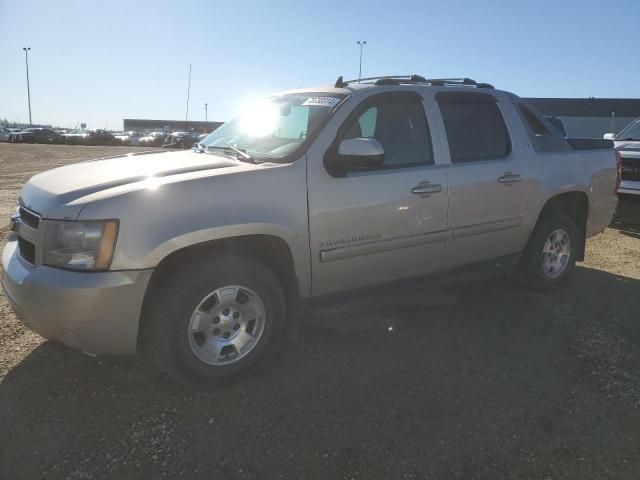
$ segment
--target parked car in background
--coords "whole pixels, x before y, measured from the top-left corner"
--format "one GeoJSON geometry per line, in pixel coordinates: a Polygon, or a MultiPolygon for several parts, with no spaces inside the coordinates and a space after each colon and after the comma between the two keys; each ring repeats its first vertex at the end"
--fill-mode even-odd
{"type": "Polygon", "coordinates": [[[15,143],[34,143],[55,144],[64,143],[64,137],[52,130],[47,128],[34,127],[32,128],[28,128],[18,132],[14,132],[9,135],[9,141],[15,143]]]}
{"type": "Polygon", "coordinates": [[[636,195],[640,196],[640,118],[636,118],[618,134],[610,133],[605,134],[604,138],[609,139],[613,139],[615,146],[621,157],[621,170],[622,180],[618,192],[627,195],[636,195]]]}
{"type": "Polygon", "coordinates": [[[154,131],[156,132],[151,132],[140,138],[137,145],[144,146],[161,146],[164,142],[165,136],[167,135],[163,132],[154,131]]]}
{"type": "Polygon", "coordinates": [[[113,135],[108,131],[101,129],[93,129],[91,130],[75,130],[69,133],[63,135],[63,136],[68,144],[76,144],[93,146],[104,145],[113,145],[117,143],[113,135]]]}
{"type": "Polygon", "coordinates": [[[516,96],[472,80],[428,79],[415,75],[344,82],[341,76],[334,85],[281,92],[247,110],[241,117],[225,123],[190,151],[162,152],[78,163],[35,175],[23,188],[2,258],[2,287],[19,318],[43,336],[95,354],[125,354],[145,347],[161,368],[185,383],[208,383],[240,375],[266,361],[277,349],[284,330],[299,321],[303,306],[350,291],[399,287],[418,289],[447,279],[512,270],[519,284],[538,290],[557,290],[584,255],[586,240],[608,227],[617,204],[618,162],[611,142],[600,139],[567,139],[516,96]]]}
{"type": "Polygon", "coordinates": [[[81,144],[81,145],[85,144],[85,139],[89,136],[89,132],[86,130],[71,130],[66,133],[61,134],[65,138],[65,143],[70,144],[81,144]]]}
{"type": "Polygon", "coordinates": [[[21,129],[5,127],[0,127],[0,141],[3,142],[8,142],[11,134],[14,133],[21,131],[21,129]]]}
{"type": "Polygon", "coordinates": [[[198,138],[195,134],[188,132],[174,132],[167,137],[164,141],[162,147],[164,148],[187,149],[191,148],[198,140],[198,138]]]}
{"type": "Polygon", "coordinates": [[[116,142],[121,143],[125,145],[130,145],[134,146],[138,145],[139,141],[144,135],[142,132],[131,131],[127,132],[121,132],[114,134],[114,139],[115,137],[116,142]]]}
{"type": "Polygon", "coordinates": [[[117,143],[113,135],[109,131],[102,129],[93,129],[88,131],[89,135],[85,139],[85,144],[90,146],[109,145],[114,145],[117,143]]]}

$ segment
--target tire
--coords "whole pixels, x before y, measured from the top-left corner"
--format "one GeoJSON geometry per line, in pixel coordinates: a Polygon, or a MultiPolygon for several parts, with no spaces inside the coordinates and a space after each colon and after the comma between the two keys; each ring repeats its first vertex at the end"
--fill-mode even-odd
{"type": "Polygon", "coordinates": [[[274,353],[281,339],[286,321],[286,306],[284,292],[277,278],[267,267],[252,258],[224,253],[214,253],[181,266],[165,275],[154,290],[143,320],[148,338],[147,347],[159,367],[180,383],[195,385],[210,385],[231,379],[265,364],[266,360],[274,353]]]}
{"type": "Polygon", "coordinates": [[[543,213],[537,224],[520,261],[513,273],[517,282],[523,286],[535,290],[550,290],[565,280],[575,267],[576,256],[584,241],[577,228],[572,218],[563,213],[550,211],[552,212],[543,213]],[[568,243],[568,252],[565,250],[568,243]]]}

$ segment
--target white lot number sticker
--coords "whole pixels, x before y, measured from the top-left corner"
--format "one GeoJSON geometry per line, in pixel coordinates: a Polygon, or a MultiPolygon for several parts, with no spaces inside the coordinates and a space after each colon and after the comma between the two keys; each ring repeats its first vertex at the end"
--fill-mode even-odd
{"type": "Polygon", "coordinates": [[[338,104],[341,99],[336,97],[324,96],[319,96],[315,97],[310,97],[301,105],[306,106],[322,106],[332,108],[338,104]]]}

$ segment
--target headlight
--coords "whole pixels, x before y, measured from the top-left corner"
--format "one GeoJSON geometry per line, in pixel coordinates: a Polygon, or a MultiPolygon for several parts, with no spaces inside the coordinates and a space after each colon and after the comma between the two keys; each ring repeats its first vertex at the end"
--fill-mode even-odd
{"type": "Polygon", "coordinates": [[[68,221],[46,220],[44,234],[43,263],[49,266],[80,270],[107,270],[111,264],[118,231],[118,220],[100,221],[68,221]]]}

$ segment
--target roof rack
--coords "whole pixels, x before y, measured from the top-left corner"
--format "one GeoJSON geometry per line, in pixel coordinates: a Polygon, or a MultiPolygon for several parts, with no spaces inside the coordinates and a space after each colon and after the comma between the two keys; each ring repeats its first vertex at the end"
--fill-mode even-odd
{"type": "Polygon", "coordinates": [[[335,88],[342,88],[351,83],[372,83],[377,86],[390,85],[413,84],[428,84],[431,86],[464,86],[469,87],[493,89],[493,85],[486,83],[481,83],[469,78],[450,78],[428,79],[419,75],[414,74],[410,75],[399,75],[385,76],[369,77],[344,81],[341,75],[335,83],[335,88]]]}
{"type": "Polygon", "coordinates": [[[413,74],[411,75],[396,75],[384,76],[366,77],[358,79],[347,80],[346,82],[342,82],[347,84],[352,83],[370,83],[374,81],[377,84],[394,84],[390,82],[403,83],[425,83],[426,79],[419,75],[413,74]]]}
{"type": "Polygon", "coordinates": [[[483,88],[494,89],[493,85],[486,83],[479,83],[472,79],[465,77],[461,78],[449,78],[431,79],[427,79],[427,82],[434,86],[444,86],[453,85],[466,86],[470,86],[478,88],[483,88]]]}

